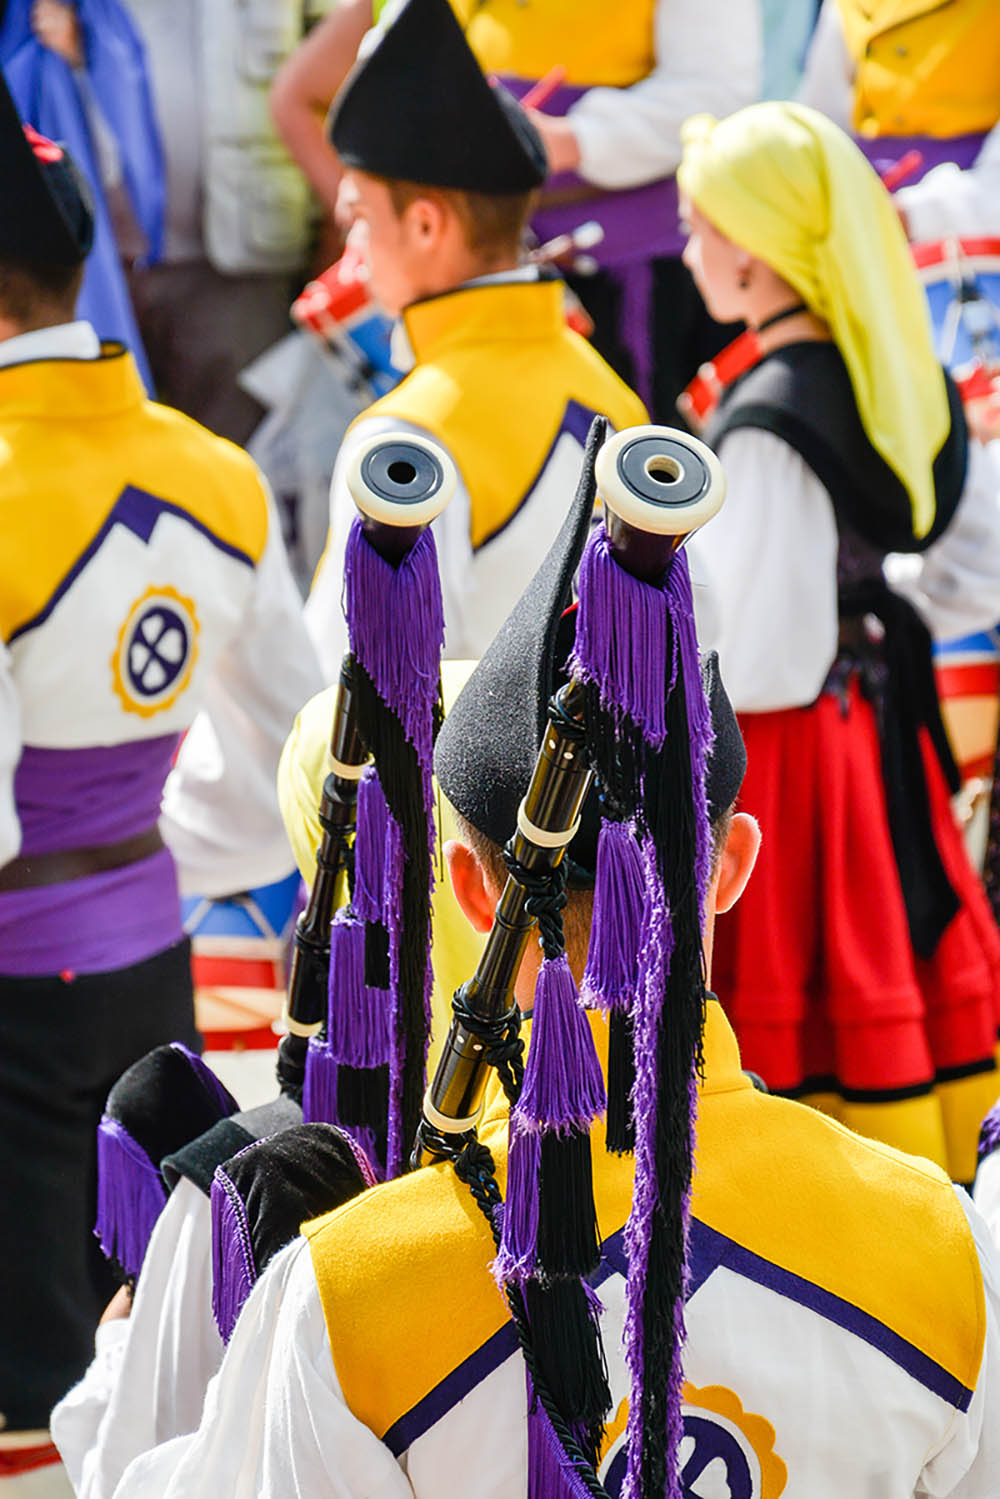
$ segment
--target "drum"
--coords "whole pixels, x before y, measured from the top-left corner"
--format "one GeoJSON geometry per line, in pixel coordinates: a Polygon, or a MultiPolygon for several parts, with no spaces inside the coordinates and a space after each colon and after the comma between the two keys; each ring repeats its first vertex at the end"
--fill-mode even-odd
{"type": "Polygon", "coordinates": [[[222,901],[190,896],[182,900],[183,926],[191,939],[196,1021],[204,1040],[206,1060],[245,1109],[274,1096],[277,1048],[281,1035],[280,1020],[285,999],[287,949],[298,907],[301,880],[297,872],[283,880],[222,901]]]}
{"type": "Polygon", "coordinates": [[[954,377],[962,395],[971,430],[982,442],[1000,436],[1000,238],[952,238],[912,246],[914,259],[927,296],[938,356],[954,377]]]}
{"type": "Polygon", "coordinates": [[[935,667],[943,717],[955,757],[964,781],[991,777],[1000,721],[1000,626],[992,630],[938,645],[935,652],[935,667]]]}
{"type": "Polygon", "coordinates": [[[314,280],[308,283],[291,308],[293,320],[316,337],[351,369],[358,382],[370,388],[372,400],[384,395],[398,383],[403,373],[393,365],[391,349],[392,320],[379,310],[370,293],[367,270],[359,250],[349,244],[340,259],[314,280]]]}

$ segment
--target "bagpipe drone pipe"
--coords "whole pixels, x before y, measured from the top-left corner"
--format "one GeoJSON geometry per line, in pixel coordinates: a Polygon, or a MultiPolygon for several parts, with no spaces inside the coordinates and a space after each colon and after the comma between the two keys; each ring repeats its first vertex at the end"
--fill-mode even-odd
{"type": "MultiPolygon", "coordinates": [[[[237,1101],[200,1058],[178,1043],[159,1047],[129,1068],[111,1091],[98,1134],[98,1240],[131,1276],[137,1275],[169,1185],[186,1174],[208,1193],[215,1168],[241,1146],[298,1122],[304,1088],[307,1118],[354,1127],[386,1173],[386,1143],[412,1137],[419,1115],[426,1044],[426,993],[429,973],[430,757],[436,715],[443,625],[436,557],[428,525],[450,500],[457,479],[450,458],[433,443],[408,435],[383,438],[359,452],[348,483],[359,512],[348,543],[347,590],[351,642],[335,697],[329,759],[319,812],[322,834],[309,901],[297,924],[286,1002],[287,1032],[278,1050],[279,1097],[241,1114],[237,1101]],[[347,908],[331,928],[343,876],[354,882],[355,909],[347,908]],[[418,889],[404,877],[401,849],[406,847],[423,883],[418,889]],[[331,1006],[337,1020],[321,1038],[331,1006]],[[394,860],[388,877],[380,862],[387,856],[394,860]],[[357,825],[363,848],[351,845],[357,825]]],[[[401,1169],[402,1151],[396,1144],[388,1174],[401,1169]]]]}
{"type": "MultiPolygon", "coordinates": [[[[518,610],[551,652],[579,563],[575,639],[564,682],[550,697],[537,756],[504,856],[508,874],[480,962],[454,999],[454,1019],[427,1096],[412,1163],[451,1159],[490,1223],[499,1250],[495,1267],[517,1329],[529,1379],[529,1496],[604,1493],[596,1475],[597,1452],[609,1397],[594,1309],[583,1281],[599,1262],[590,1155],[590,1127],[605,1108],[605,1083],[565,952],[562,927],[567,854],[593,783],[599,792],[603,816],[596,857],[595,913],[583,993],[592,1008],[604,1008],[609,1019],[608,1148],[636,1151],[636,1187],[628,1234],[632,1396],[629,1420],[629,1492],[635,1495],[675,1494],[681,1374],[676,1350],[682,1303],[687,1205],[692,1165],[692,1096],[704,1010],[700,925],[710,859],[704,782],[710,717],[698,661],[684,540],[721,506],[725,485],[716,457],[696,439],[664,427],[629,428],[606,440],[607,424],[599,418],[591,429],[580,488],[562,533],[506,628],[516,639],[518,610]],[[491,1064],[497,1067],[511,1107],[506,1201],[501,1200],[491,1155],[475,1136],[491,1064]],[[521,1066],[514,982],[535,926],[543,952],[527,1063],[521,1066]],[[590,530],[596,494],[604,504],[604,523],[590,530]],[[619,925],[616,942],[599,940],[608,920],[619,925]]],[[[445,728],[449,747],[476,729],[460,695],[445,728]]],[[[504,650],[503,630],[479,667],[489,685],[491,656],[504,650]]],[[[438,775],[444,793],[450,793],[439,748],[438,775]]]]}

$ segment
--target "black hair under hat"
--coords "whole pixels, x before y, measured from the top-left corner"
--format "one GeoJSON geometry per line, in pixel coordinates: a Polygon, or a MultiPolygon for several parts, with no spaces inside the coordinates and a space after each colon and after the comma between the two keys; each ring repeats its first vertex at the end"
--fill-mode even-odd
{"type": "Polygon", "coordinates": [[[90,189],[66,149],[25,128],[1,72],[0,76],[0,254],[39,265],[72,268],[84,261],[93,243],[94,221],[90,189]]]}
{"type": "Polygon", "coordinates": [[[504,88],[488,83],[447,0],[407,0],[367,53],[361,56],[335,99],[329,126],[330,139],[344,165],[376,175],[440,187],[498,195],[523,193],[542,185],[548,169],[543,142],[524,111],[504,88]]]}
{"type": "MultiPolygon", "coordinates": [[[[443,793],[466,821],[497,844],[504,845],[516,829],[518,807],[528,787],[545,728],[549,698],[566,678],[563,668],[573,645],[576,611],[572,603],[572,585],[592,522],[592,490],[582,486],[548,555],[457,698],[440,731],[435,748],[434,769],[443,793]]],[[[734,803],[746,771],[746,753],[738,722],[720,675],[715,651],[702,657],[701,670],[715,738],[707,765],[706,786],[709,819],[713,821],[734,803]]],[[[593,787],[583,805],[580,829],[567,850],[577,879],[594,876],[601,808],[593,787]]]]}

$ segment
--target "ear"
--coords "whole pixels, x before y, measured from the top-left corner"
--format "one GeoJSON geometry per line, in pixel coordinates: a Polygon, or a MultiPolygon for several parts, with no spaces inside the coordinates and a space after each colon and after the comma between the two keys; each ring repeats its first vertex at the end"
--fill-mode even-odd
{"type": "Polygon", "coordinates": [[[444,200],[431,194],[413,199],[405,208],[402,218],[405,231],[415,245],[424,250],[435,250],[445,236],[450,210],[444,200]]]}
{"type": "Polygon", "coordinates": [[[478,932],[488,932],[492,927],[496,903],[496,897],[489,888],[482,865],[471,849],[457,840],[449,840],[444,845],[443,851],[453,892],[460,907],[471,926],[478,932]]]}
{"type": "Polygon", "coordinates": [[[726,841],[719,860],[715,909],[717,913],[727,912],[738,901],[750,877],[759,851],[761,840],[760,828],[755,819],[747,813],[739,812],[733,815],[726,841]]]}

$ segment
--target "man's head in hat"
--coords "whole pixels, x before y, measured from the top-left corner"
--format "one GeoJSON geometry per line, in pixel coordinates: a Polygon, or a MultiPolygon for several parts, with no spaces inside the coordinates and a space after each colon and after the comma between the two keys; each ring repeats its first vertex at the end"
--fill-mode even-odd
{"type": "MultiPolygon", "coordinates": [[[[574,645],[577,613],[571,590],[592,520],[592,494],[583,483],[553,547],[449,712],[435,746],[435,772],[440,788],[456,812],[462,836],[444,847],[453,890],[468,920],[477,931],[488,932],[506,877],[502,848],[515,831],[519,804],[529,784],[552,695],[567,679],[566,665],[574,645]]],[[[701,673],[712,724],[712,745],[706,769],[706,798],[713,845],[713,868],[706,898],[703,936],[706,970],[710,972],[714,918],[736,904],[751,874],[760,845],[760,830],[752,816],[734,809],[747,764],[742,736],[713,651],[702,658],[701,673]]],[[[568,848],[568,903],[563,914],[567,952],[578,983],[585,963],[591,927],[601,808],[593,786],[583,805],[579,829],[568,848]]],[[[523,1009],[532,1005],[540,955],[538,945],[530,942],[515,991],[523,1009]]]]}
{"type": "Polygon", "coordinates": [[[501,88],[491,86],[477,64],[448,0],[405,0],[370,35],[330,112],[330,138],[345,168],[339,205],[368,261],[373,291],[386,310],[396,315],[411,303],[452,289],[473,277],[516,267],[523,232],[546,169],[542,142],[520,106],[501,88]]]}
{"type": "Polygon", "coordinates": [[[92,243],[94,223],[91,196],[81,174],[63,147],[45,138],[22,121],[0,73],[0,339],[72,320],[84,264],[92,243]]]}

